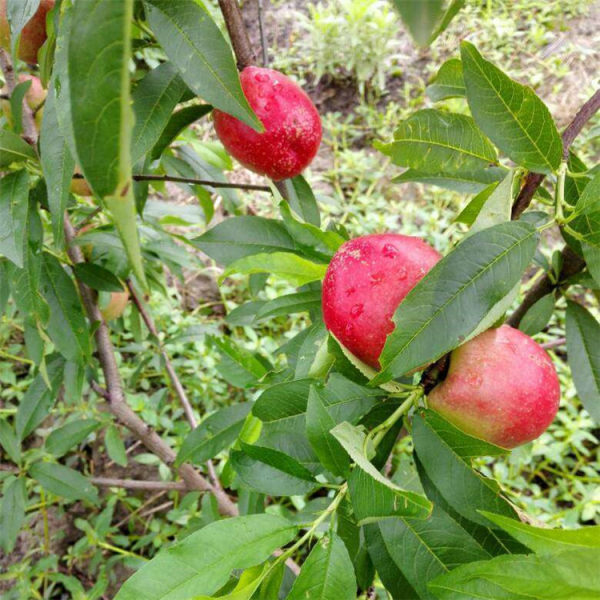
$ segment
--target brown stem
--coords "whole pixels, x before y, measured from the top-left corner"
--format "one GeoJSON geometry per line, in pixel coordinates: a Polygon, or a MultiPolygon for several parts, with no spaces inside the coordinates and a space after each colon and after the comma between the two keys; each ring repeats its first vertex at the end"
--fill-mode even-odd
{"type": "Polygon", "coordinates": [[[566,280],[584,269],[586,263],[573,251],[566,245],[562,252],[562,268],[560,276],[560,281],[557,283],[553,282],[548,275],[544,275],[527,293],[521,305],[514,311],[506,322],[513,327],[518,327],[523,317],[530,308],[539,300],[544,296],[552,292],[566,280]]]}
{"type": "Polygon", "coordinates": [[[540,344],[542,348],[547,350],[550,349],[556,348],[562,346],[566,344],[566,338],[562,337],[552,341],[540,344]]]}
{"type": "MultiPolygon", "coordinates": [[[[96,303],[92,290],[78,279],[78,286],[90,323],[97,325],[94,335],[98,352],[99,360],[105,378],[110,410],[120,423],[132,432],[144,445],[167,465],[172,466],[176,457],[175,453],[154,430],[143,421],[129,406],[125,401],[122,384],[116,361],[113,347],[107,326],[96,303]]],[[[237,515],[238,511],[236,506],[227,495],[218,491],[189,464],[185,463],[179,469],[179,473],[188,488],[212,492],[217,498],[220,511],[227,515],[237,515]]],[[[64,226],[68,254],[74,265],[85,261],[81,248],[73,243],[76,233],[67,215],[65,215],[64,226]]]]}
{"type": "Polygon", "coordinates": [[[219,0],[219,5],[224,18],[225,22],[237,61],[238,68],[241,70],[246,67],[255,64],[257,60],[246,31],[240,9],[237,0],[219,0]]]}
{"type": "Polygon", "coordinates": [[[131,281],[127,279],[126,284],[132,299],[138,310],[146,326],[155,339],[162,357],[165,364],[165,368],[173,386],[174,391],[182,406],[187,419],[191,427],[195,429],[198,424],[185,390],[159,337],[158,331],[150,314],[138,295],[131,281]]]}
{"type": "Polygon", "coordinates": [[[93,477],[90,479],[93,484],[103,487],[116,487],[128,489],[147,490],[151,491],[162,490],[169,490],[186,491],[188,488],[185,482],[146,481],[142,480],[124,479],[97,477],[93,477]]]}
{"type": "MultiPolygon", "coordinates": [[[[23,138],[31,145],[35,147],[38,138],[38,134],[33,113],[31,109],[23,97],[22,123],[23,125],[23,138]]],[[[6,50],[0,48],[0,67],[3,72],[9,94],[11,96],[16,85],[14,69],[10,58],[6,50]]]]}
{"type": "MultiPolygon", "coordinates": [[[[562,135],[563,147],[563,161],[568,159],[570,147],[577,136],[595,113],[600,110],[600,88],[592,96],[579,110],[573,119],[564,131],[562,135]]],[[[518,219],[530,204],[536,191],[544,179],[544,175],[536,173],[529,173],[526,178],[525,182],[512,208],[512,220],[518,219]]]]}

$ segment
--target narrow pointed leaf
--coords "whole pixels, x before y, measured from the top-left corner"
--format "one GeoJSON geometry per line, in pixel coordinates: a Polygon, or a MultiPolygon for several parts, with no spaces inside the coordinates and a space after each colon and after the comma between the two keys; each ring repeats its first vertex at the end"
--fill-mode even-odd
{"type": "Polygon", "coordinates": [[[84,500],[97,505],[99,501],[97,490],[88,479],[78,472],[61,464],[37,462],[30,468],[29,473],[34,479],[38,481],[45,490],[69,501],[84,500]]]}
{"type": "Polygon", "coordinates": [[[24,267],[25,238],[27,234],[26,220],[28,216],[29,202],[28,198],[29,188],[29,177],[27,171],[23,170],[5,175],[0,179],[0,253],[20,268],[24,267]]]}

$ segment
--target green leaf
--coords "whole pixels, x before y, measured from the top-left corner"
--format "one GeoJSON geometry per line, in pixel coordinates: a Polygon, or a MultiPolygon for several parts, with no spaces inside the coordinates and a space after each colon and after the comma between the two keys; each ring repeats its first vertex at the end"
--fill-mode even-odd
{"type": "Polygon", "coordinates": [[[432,185],[458,192],[468,194],[476,193],[480,192],[489,185],[496,182],[504,177],[506,173],[505,168],[495,167],[475,170],[470,171],[464,170],[453,172],[441,172],[431,173],[414,169],[408,169],[400,175],[393,178],[391,183],[397,183],[416,182],[428,185],[432,185]]]}
{"type": "MultiPolygon", "coordinates": [[[[269,571],[270,567],[269,562],[263,565],[259,565],[246,570],[242,573],[234,589],[230,592],[224,595],[219,595],[218,598],[222,600],[250,600],[269,571]]],[[[212,596],[201,595],[194,598],[194,600],[212,600],[212,596]]]]}
{"type": "Polygon", "coordinates": [[[84,316],[80,299],[73,282],[56,258],[48,253],[44,253],[40,281],[40,291],[50,308],[50,315],[47,325],[47,333],[60,353],[68,360],[83,362],[90,356],[91,350],[90,332],[84,316]]]}
{"type": "Polygon", "coordinates": [[[443,63],[435,76],[430,82],[425,91],[428,97],[435,102],[449,98],[465,96],[465,88],[462,65],[460,59],[452,58],[443,63]]]}
{"type": "Polygon", "coordinates": [[[442,19],[443,13],[443,0],[430,0],[426,2],[415,2],[412,0],[393,0],[396,7],[402,19],[416,43],[421,46],[425,46],[429,44],[438,23],[442,19]]]}
{"type": "Polygon", "coordinates": [[[273,385],[263,391],[256,401],[252,409],[252,414],[264,422],[269,422],[284,419],[304,413],[307,407],[308,397],[311,385],[320,385],[316,380],[309,378],[305,378],[288,382],[284,382],[273,385]]]}
{"type": "Polygon", "coordinates": [[[388,337],[380,359],[383,366],[382,371],[371,381],[372,385],[388,381],[435,360],[467,340],[473,335],[490,310],[503,300],[516,285],[533,257],[537,243],[536,229],[527,223],[512,222],[498,225],[476,233],[466,239],[432,268],[429,272],[409,293],[394,314],[395,329],[388,337]]]}
{"type": "Polygon", "coordinates": [[[321,306],[321,290],[314,291],[300,292],[292,294],[287,294],[266,302],[262,304],[256,313],[256,321],[283,315],[289,315],[300,312],[306,312],[319,311],[321,306]]]}
{"type": "Polygon", "coordinates": [[[583,255],[589,272],[596,284],[600,286],[600,247],[592,246],[583,242],[582,247],[583,255]]]}
{"type": "Polygon", "coordinates": [[[457,512],[449,505],[440,492],[429,478],[426,473],[421,463],[415,453],[414,458],[418,473],[418,477],[427,496],[434,504],[434,505],[442,510],[459,526],[464,530],[491,556],[495,556],[510,553],[525,553],[527,549],[508,534],[501,530],[491,526],[485,527],[468,520],[457,512]]]}
{"type": "Polygon", "coordinates": [[[149,72],[138,84],[132,95],[133,107],[135,119],[132,135],[132,163],[136,164],[146,153],[150,151],[159,140],[171,117],[172,113],[187,88],[171,62],[165,62],[149,72]]]}
{"type": "Polygon", "coordinates": [[[84,441],[91,433],[95,431],[101,426],[100,422],[93,419],[80,419],[70,422],[59,428],[52,431],[45,442],[45,450],[58,459],[65,454],[73,447],[84,441]]]}
{"type": "Polygon", "coordinates": [[[404,490],[383,476],[364,455],[365,433],[345,421],[332,429],[331,433],[339,442],[356,464],[352,477],[351,495],[353,508],[359,522],[366,522],[384,517],[398,514],[424,519],[431,513],[432,505],[423,495],[404,490]]]}
{"type": "Polygon", "coordinates": [[[245,569],[263,563],[274,550],[286,544],[294,538],[297,527],[281,517],[267,514],[259,514],[220,520],[212,523],[159,553],[156,557],[147,563],[125,582],[114,600],[187,600],[200,594],[212,595],[226,583],[233,569],[245,569]]]}
{"type": "Polygon", "coordinates": [[[111,292],[123,292],[124,288],[123,285],[113,273],[102,267],[93,263],[86,262],[73,265],[73,270],[77,278],[88,286],[95,290],[111,292]]]}
{"type": "Polygon", "coordinates": [[[347,476],[350,466],[348,455],[330,432],[336,424],[326,409],[326,405],[316,387],[311,385],[308,398],[306,420],[306,431],[307,437],[315,453],[325,468],[335,475],[347,476]]]}
{"type": "Polygon", "coordinates": [[[365,527],[365,531],[369,552],[374,563],[386,588],[393,590],[399,582],[405,590],[408,584],[417,593],[394,596],[400,598],[418,598],[434,600],[434,596],[427,591],[427,582],[438,575],[446,573],[459,565],[489,558],[489,554],[463,529],[440,508],[434,505],[432,514],[426,519],[395,518],[383,520],[365,527]],[[391,578],[397,574],[392,565],[403,575],[397,583],[391,578]],[[392,564],[383,565],[384,561],[392,564]],[[388,572],[390,577],[385,577],[388,572]]]}
{"type": "Polygon", "coordinates": [[[465,41],[461,45],[461,54],[467,98],[471,112],[478,126],[506,155],[520,165],[530,170],[547,174],[556,171],[560,163],[562,154],[562,141],[550,114],[546,106],[536,95],[531,88],[522,85],[511,79],[498,68],[483,58],[473,45],[465,41]]]}
{"type": "Polygon", "coordinates": [[[152,149],[150,155],[153,160],[159,158],[164,151],[178,136],[183,131],[190,125],[211,112],[213,107],[209,104],[200,104],[185,107],[176,111],[171,115],[158,140],[152,149]]]}
{"type": "Polygon", "coordinates": [[[286,189],[285,197],[293,211],[301,217],[305,222],[313,225],[319,227],[321,223],[320,215],[318,205],[312,189],[306,180],[301,174],[291,179],[282,180],[281,185],[286,189]]]}
{"type": "Polygon", "coordinates": [[[59,125],[57,109],[57,102],[54,83],[51,83],[46,98],[40,135],[40,141],[41,163],[46,183],[48,196],[48,203],[52,220],[52,228],[56,246],[62,245],[64,215],[67,205],[72,177],[75,165],[75,161],[69,150],[67,142],[59,125]]]}
{"type": "Polygon", "coordinates": [[[104,439],[107,453],[110,459],[118,465],[122,467],[126,467],[128,463],[126,449],[117,427],[112,425],[107,428],[104,439]]]}
{"type": "Polygon", "coordinates": [[[463,565],[429,583],[429,588],[439,600],[471,600],[475,597],[482,600],[529,600],[536,598],[559,600],[596,600],[600,594],[600,573],[597,567],[600,562],[600,551],[596,549],[566,551],[552,555],[552,559],[530,555],[516,555],[500,556],[488,561],[463,565]]]}
{"type": "Polygon", "coordinates": [[[579,398],[590,415],[596,422],[600,422],[600,325],[592,315],[582,306],[574,302],[568,302],[566,316],[566,330],[568,361],[579,398]]]}
{"type": "Polygon", "coordinates": [[[587,185],[581,194],[570,218],[572,219],[567,226],[568,231],[575,234],[579,241],[587,243],[596,248],[600,247],[600,202],[597,201],[600,196],[600,171],[587,185]]]}
{"type": "Polygon", "coordinates": [[[484,136],[470,117],[464,115],[433,109],[424,109],[416,112],[398,126],[394,133],[394,142],[387,144],[376,143],[374,147],[390,157],[395,164],[412,168],[423,172],[434,173],[481,169],[497,161],[496,151],[488,139],[484,136]]]}
{"type": "Polygon", "coordinates": [[[18,134],[22,134],[23,127],[22,122],[23,104],[23,100],[26,94],[30,89],[32,84],[31,80],[26,80],[16,85],[10,96],[10,119],[7,115],[7,120],[12,122],[12,130],[18,134]]]}
{"type": "Polygon", "coordinates": [[[257,131],[262,131],[262,126],[250,107],[242,91],[237,69],[229,46],[223,37],[219,29],[199,0],[180,0],[174,3],[169,0],[145,0],[144,5],[149,23],[160,44],[169,58],[177,68],[189,88],[215,107],[239,119],[257,131]]]}
{"type": "Polygon", "coordinates": [[[38,373],[21,400],[16,416],[15,425],[17,435],[21,441],[34,430],[47,416],[54,401],[63,376],[64,360],[59,356],[55,355],[47,361],[45,378],[42,373],[38,373]],[[50,389],[46,385],[46,377],[50,383],[50,389]]]}
{"type": "Polygon", "coordinates": [[[600,526],[588,526],[578,529],[552,529],[535,527],[497,514],[481,511],[481,514],[537,554],[542,555],[554,554],[561,551],[587,547],[592,548],[600,548],[600,526]]]}
{"type": "Polygon", "coordinates": [[[26,495],[25,478],[19,477],[5,484],[0,509],[0,545],[9,556],[14,547],[18,534],[25,519],[25,509],[26,495]]]}
{"type": "Polygon", "coordinates": [[[228,338],[222,337],[211,336],[207,339],[219,350],[221,357],[221,361],[217,367],[218,371],[228,382],[237,387],[251,387],[257,384],[260,379],[266,374],[268,369],[262,361],[258,359],[256,355],[247,350],[236,345],[228,338]]]}
{"type": "Polygon", "coordinates": [[[519,324],[519,329],[528,335],[532,336],[541,331],[547,326],[553,314],[555,303],[554,294],[551,293],[544,296],[533,305],[525,314],[519,324]]]}
{"type": "Polygon", "coordinates": [[[252,404],[247,402],[226,407],[215,412],[207,417],[185,438],[176,458],[175,465],[178,466],[184,462],[189,461],[196,464],[201,464],[214,457],[220,452],[231,445],[237,438],[251,409],[252,404]]]}
{"type": "Polygon", "coordinates": [[[472,198],[462,211],[455,217],[455,221],[471,226],[475,221],[489,197],[493,194],[498,184],[495,182],[480,191],[476,196],[472,198]]]}
{"type": "Polygon", "coordinates": [[[492,192],[486,199],[470,229],[470,234],[474,233],[498,224],[510,221],[513,200],[518,190],[514,185],[519,182],[516,177],[518,171],[514,170],[509,171],[503,180],[499,182],[492,192]]]}
{"type": "Polygon", "coordinates": [[[27,171],[23,170],[4,175],[0,180],[0,253],[21,269],[24,265],[24,255],[26,248],[25,242],[28,231],[26,225],[29,207],[29,177],[27,171]]]}
{"type": "Polygon", "coordinates": [[[227,265],[243,257],[270,252],[278,252],[295,249],[294,242],[280,221],[254,216],[241,216],[227,219],[221,223],[210,229],[200,236],[191,240],[194,245],[213,259],[222,264],[227,265]]]}
{"type": "Polygon", "coordinates": [[[135,276],[144,285],[145,281],[136,222],[136,214],[131,177],[131,135],[133,124],[130,93],[129,62],[131,55],[130,43],[133,0],[118,2],[106,2],[102,0],[90,0],[73,4],[68,43],[68,70],[71,118],[77,158],[85,177],[95,194],[103,199],[112,214],[135,276]]]}
{"type": "Polygon", "coordinates": [[[6,454],[15,464],[19,464],[21,459],[21,448],[20,441],[17,437],[13,428],[4,420],[0,420],[0,445],[6,454]]]}
{"type": "Polygon", "coordinates": [[[29,470],[31,477],[38,481],[45,490],[69,501],[84,500],[96,505],[99,503],[99,499],[96,488],[91,484],[89,480],[78,472],[61,464],[42,462],[37,462],[32,465],[29,470]]]}
{"type": "Polygon", "coordinates": [[[20,36],[23,29],[30,19],[34,16],[40,5],[40,0],[5,0],[3,10],[4,14],[3,19],[8,21],[10,29],[11,48],[11,52],[13,56],[13,61],[16,55],[18,46],[20,46],[20,36]]]}
{"type": "Polygon", "coordinates": [[[267,273],[286,280],[293,285],[298,287],[323,278],[328,265],[318,264],[292,253],[284,252],[274,252],[251,255],[241,258],[228,265],[223,274],[223,278],[235,274],[267,273]]]}
{"type": "Polygon", "coordinates": [[[6,129],[0,129],[0,168],[4,168],[12,164],[29,160],[35,160],[36,156],[35,149],[24,141],[16,134],[6,129]]]}
{"type": "Polygon", "coordinates": [[[300,574],[296,579],[286,600],[354,600],[357,595],[357,586],[352,563],[343,541],[335,533],[329,536],[322,538],[313,548],[303,565],[300,574]]]}
{"type": "Polygon", "coordinates": [[[259,492],[273,496],[280,496],[303,495],[315,489],[318,485],[309,470],[292,457],[282,452],[269,448],[241,443],[242,451],[232,451],[230,457],[231,463],[239,478],[242,485],[259,492]]]}
{"type": "Polygon", "coordinates": [[[508,517],[517,518],[510,504],[499,494],[497,483],[483,477],[473,470],[464,457],[462,446],[451,446],[448,438],[441,435],[435,428],[436,422],[416,414],[413,419],[413,440],[417,455],[427,475],[451,507],[462,516],[480,525],[488,526],[489,524],[478,511],[485,510],[498,513],[508,517]]]}

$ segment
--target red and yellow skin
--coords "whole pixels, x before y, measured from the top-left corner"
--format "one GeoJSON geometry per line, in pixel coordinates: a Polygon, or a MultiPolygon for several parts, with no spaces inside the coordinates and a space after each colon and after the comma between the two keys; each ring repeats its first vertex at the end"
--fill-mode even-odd
{"type": "Polygon", "coordinates": [[[392,318],[396,309],[408,293],[441,258],[439,253],[420,238],[389,233],[369,235],[356,238],[342,245],[331,261],[323,281],[322,302],[323,316],[326,327],[344,347],[361,360],[375,369],[380,369],[379,358],[387,337],[395,327],[392,318]]]}
{"type": "MultiPolygon", "coordinates": [[[[38,9],[22,30],[17,54],[20,59],[30,64],[38,64],[38,52],[41,47],[47,38],[46,27],[46,15],[54,6],[56,0],[41,0],[38,9]]],[[[10,51],[10,29],[7,16],[7,0],[0,0],[0,47],[10,51]]]]}
{"type": "MultiPolygon", "coordinates": [[[[43,107],[40,108],[46,97],[47,93],[43,87],[40,79],[33,75],[21,73],[18,77],[18,82],[22,83],[26,81],[31,81],[31,85],[25,95],[26,104],[35,112],[35,123],[38,131],[40,130],[43,116],[43,107]]],[[[9,100],[2,100],[2,109],[8,121],[12,124],[12,114],[11,105],[9,100]]]]}
{"type": "Polygon", "coordinates": [[[466,433],[505,448],[513,448],[536,439],[545,431],[553,420],[559,407],[560,391],[558,378],[550,357],[534,340],[522,332],[507,325],[488,330],[451,352],[449,372],[446,379],[435,387],[428,396],[428,405],[466,433]]]}
{"type": "Polygon", "coordinates": [[[248,169],[277,181],[298,175],[311,163],[318,150],[322,136],[321,120],[318,111],[306,93],[295,83],[280,72],[270,69],[251,66],[245,68],[240,75],[242,88],[250,105],[265,128],[265,132],[259,133],[235,118],[219,110],[213,110],[214,125],[217,134],[227,151],[248,169]]]}

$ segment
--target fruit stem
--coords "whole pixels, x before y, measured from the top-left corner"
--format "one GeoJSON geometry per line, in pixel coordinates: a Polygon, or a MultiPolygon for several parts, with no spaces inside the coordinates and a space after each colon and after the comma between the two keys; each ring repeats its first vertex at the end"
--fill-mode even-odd
{"type": "Polygon", "coordinates": [[[376,447],[381,441],[387,432],[419,399],[424,394],[423,389],[419,387],[419,388],[413,391],[409,396],[386,420],[376,427],[369,433],[368,438],[373,438],[373,446],[376,447]]]}

